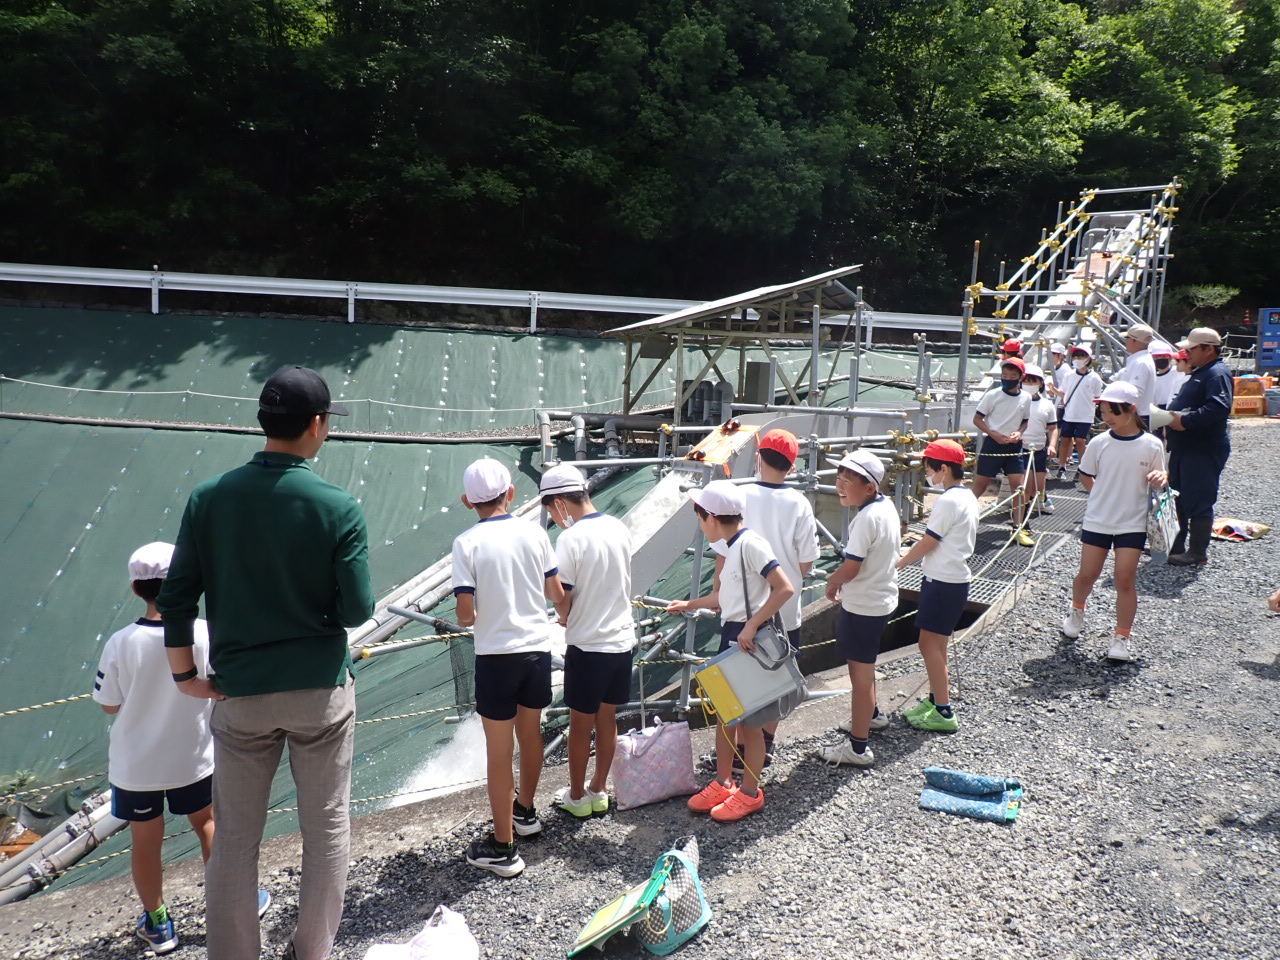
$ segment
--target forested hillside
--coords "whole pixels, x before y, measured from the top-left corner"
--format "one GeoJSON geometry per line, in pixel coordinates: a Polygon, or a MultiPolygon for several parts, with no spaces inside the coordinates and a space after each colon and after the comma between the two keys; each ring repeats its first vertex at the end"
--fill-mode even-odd
{"type": "Polygon", "coordinates": [[[874,302],[904,310],[954,307],[973,240],[982,238],[991,282],[996,258],[1024,256],[1061,201],[1085,187],[1184,182],[1173,284],[1214,283],[1240,287],[1246,304],[1276,297],[1280,211],[1280,0],[607,0],[2,0],[0,16],[0,259],[20,261],[550,289],[672,296],[710,296],[843,263],[865,262],[874,302]]]}

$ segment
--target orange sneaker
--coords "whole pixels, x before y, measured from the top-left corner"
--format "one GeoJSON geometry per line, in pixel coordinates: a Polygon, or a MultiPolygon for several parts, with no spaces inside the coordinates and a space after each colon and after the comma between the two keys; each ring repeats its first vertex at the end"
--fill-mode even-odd
{"type": "Polygon", "coordinates": [[[735,788],[729,797],[710,811],[711,818],[721,822],[731,822],[739,820],[763,808],[764,802],[763,790],[757,787],[757,793],[755,797],[748,796],[739,789],[735,788]]]}
{"type": "Polygon", "coordinates": [[[689,799],[688,806],[691,811],[697,813],[708,813],[734,795],[738,789],[735,783],[728,786],[714,779],[703,790],[689,799]]]}

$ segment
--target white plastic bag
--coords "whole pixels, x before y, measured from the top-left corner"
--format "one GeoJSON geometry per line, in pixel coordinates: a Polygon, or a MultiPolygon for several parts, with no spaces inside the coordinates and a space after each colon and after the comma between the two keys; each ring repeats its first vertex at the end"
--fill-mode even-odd
{"type": "Polygon", "coordinates": [[[479,946],[462,915],[441,904],[436,909],[422,931],[406,945],[376,944],[366,952],[364,960],[479,960],[479,946]]]}

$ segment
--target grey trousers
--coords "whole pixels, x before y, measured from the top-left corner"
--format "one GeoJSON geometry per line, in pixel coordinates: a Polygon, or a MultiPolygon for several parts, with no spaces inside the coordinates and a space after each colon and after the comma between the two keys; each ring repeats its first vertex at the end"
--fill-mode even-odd
{"type": "Polygon", "coordinates": [[[214,799],[215,835],[211,858],[206,868],[206,940],[209,960],[259,960],[261,945],[257,907],[259,849],[268,809],[271,785],[287,741],[291,773],[297,789],[298,816],[303,845],[297,926],[292,941],[297,960],[324,960],[330,953],[341,917],[349,862],[350,836],[349,808],[355,713],[354,681],[349,680],[345,687],[310,689],[228,699],[214,704],[211,723],[215,746],[214,799]]]}

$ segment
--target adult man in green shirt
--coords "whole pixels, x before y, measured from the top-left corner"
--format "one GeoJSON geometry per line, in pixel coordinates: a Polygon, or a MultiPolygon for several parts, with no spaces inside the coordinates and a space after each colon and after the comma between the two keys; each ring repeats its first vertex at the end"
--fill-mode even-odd
{"type": "Polygon", "coordinates": [[[206,873],[207,947],[210,960],[258,960],[261,942],[257,920],[257,859],[273,781],[286,741],[297,794],[303,849],[298,921],[290,949],[296,960],[323,960],[330,952],[341,916],[349,856],[349,807],[355,704],[346,630],[367,620],[373,611],[365,521],[360,506],[348,492],[317,477],[309,466],[329,434],[329,415],[347,415],[346,409],[332,405],[327,384],[313,369],[286,366],[271,376],[261,392],[258,418],[267,438],[265,449],[246,464],[198,485],[192,492],[182,520],[170,572],[158,600],[171,670],[182,693],[216,700],[211,722],[215,743],[214,806],[216,836],[206,873]],[[192,656],[192,626],[203,593],[210,636],[210,678],[197,677],[192,656]]]}

